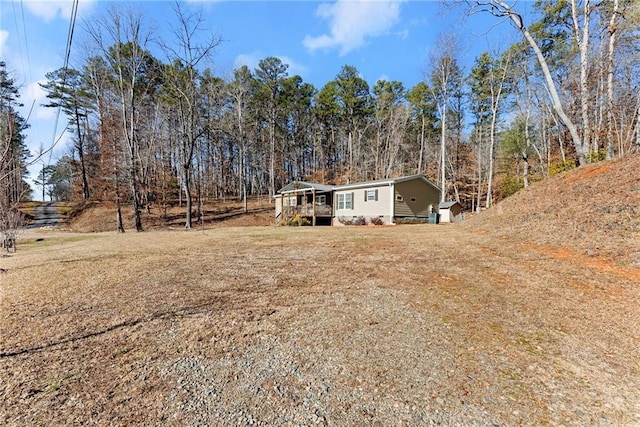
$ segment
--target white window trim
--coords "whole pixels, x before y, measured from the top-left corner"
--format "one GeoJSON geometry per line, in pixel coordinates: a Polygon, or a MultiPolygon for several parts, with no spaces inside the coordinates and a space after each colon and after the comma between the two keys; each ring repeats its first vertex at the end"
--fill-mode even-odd
{"type": "Polygon", "coordinates": [[[337,195],[338,201],[337,199],[338,210],[352,210],[353,208],[353,193],[340,193],[337,195]]]}

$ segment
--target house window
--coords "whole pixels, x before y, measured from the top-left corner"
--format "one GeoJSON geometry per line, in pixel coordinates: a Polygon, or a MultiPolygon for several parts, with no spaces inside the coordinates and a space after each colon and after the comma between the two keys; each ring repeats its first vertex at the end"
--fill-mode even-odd
{"type": "Polygon", "coordinates": [[[289,206],[293,207],[297,206],[297,197],[287,197],[285,196],[283,200],[283,205],[285,206],[289,206]]]}
{"type": "Polygon", "coordinates": [[[416,198],[415,197],[411,197],[410,201],[412,202],[416,202],[416,198]]]}
{"type": "Polygon", "coordinates": [[[316,205],[326,205],[326,195],[317,195],[315,201],[316,199],[316,205]]]}
{"type": "Polygon", "coordinates": [[[342,194],[338,194],[338,209],[341,210],[349,209],[353,209],[353,193],[344,193],[342,194]]]}
{"type": "Polygon", "coordinates": [[[396,194],[396,201],[401,202],[403,201],[403,196],[398,194],[397,196],[396,194]]]}
{"type": "Polygon", "coordinates": [[[378,191],[377,189],[373,189],[371,190],[366,190],[365,193],[365,202],[368,201],[377,201],[378,199],[378,191]]]}

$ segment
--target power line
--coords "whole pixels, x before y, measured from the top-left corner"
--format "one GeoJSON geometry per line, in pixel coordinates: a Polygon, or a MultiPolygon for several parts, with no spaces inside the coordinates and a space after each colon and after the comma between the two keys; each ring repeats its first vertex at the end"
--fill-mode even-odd
{"type": "MultiPolygon", "coordinates": [[[[20,5],[21,3],[21,16],[22,20],[23,32],[25,44],[25,49],[27,65],[28,76],[30,82],[33,82],[32,74],[32,70],[30,61],[29,44],[27,36],[27,31],[25,22],[24,7],[23,1],[21,0],[20,5]]],[[[32,91],[32,97],[35,98],[35,95],[32,91]]]]}
{"type": "MultiPolygon", "coordinates": [[[[71,51],[72,44],[78,9],[78,0],[74,0],[73,2],[67,38],[63,69],[62,77],[61,90],[63,90],[66,84],[67,72],[71,51]]],[[[57,135],[59,120],[62,108],[59,104],[56,114],[54,125],[52,143],[48,149],[43,151],[35,158],[31,164],[34,164],[47,153],[49,153],[49,161],[50,163],[53,150],[62,138],[66,129],[58,137],[57,135]]]]}
{"type": "MultiPolygon", "coordinates": [[[[20,53],[20,59],[23,70],[26,70],[25,62],[23,53],[22,44],[20,37],[17,37],[18,48],[20,53]]],[[[12,2],[13,14],[14,20],[14,24],[16,29],[16,33],[20,35],[20,28],[19,28],[16,9],[15,2],[12,2]]]]}
{"type": "Polygon", "coordinates": [[[17,14],[15,10],[15,3],[12,4],[14,12],[14,19],[16,26],[18,45],[20,52],[21,63],[22,63],[23,76],[27,81],[31,83],[28,87],[32,100],[26,120],[27,123],[30,118],[36,102],[36,97],[32,83],[33,83],[32,68],[30,60],[29,47],[29,42],[27,36],[27,31],[24,10],[24,2],[20,0],[22,24],[22,33],[25,47],[23,56],[23,50],[20,43],[20,33],[17,22],[17,14]],[[25,68],[24,59],[26,55],[26,61],[27,65],[25,68]]]}

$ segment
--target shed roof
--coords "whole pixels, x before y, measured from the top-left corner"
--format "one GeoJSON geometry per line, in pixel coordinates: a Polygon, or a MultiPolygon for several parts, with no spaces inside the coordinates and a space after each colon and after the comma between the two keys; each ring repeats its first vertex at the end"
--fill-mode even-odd
{"type": "Polygon", "coordinates": [[[451,201],[447,202],[442,202],[439,204],[439,208],[442,208],[447,209],[452,207],[457,204],[460,204],[456,201],[451,201]]]}

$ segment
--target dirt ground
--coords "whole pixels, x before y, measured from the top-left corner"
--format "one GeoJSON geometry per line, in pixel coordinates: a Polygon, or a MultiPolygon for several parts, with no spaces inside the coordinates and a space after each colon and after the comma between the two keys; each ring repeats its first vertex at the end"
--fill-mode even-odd
{"type": "MultiPolygon", "coordinates": [[[[248,204],[248,212],[244,213],[244,206],[241,201],[233,200],[226,200],[208,201],[204,203],[201,217],[194,211],[192,229],[217,227],[244,226],[260,226],[275,225],[274,206],[268,202],[267,197],[259,198],[251,198],[248,204]]],[[[91,204],[75,214],[64,228],[68,231],[87,233],[111,231],[116,231],[116,213],[115,204],[108,202],[102,202],[98,204],[91,204]]],[[[159,204],[152,204],[148,210],[144,209],[142,213],[143,228],[147,231],[152,230],[183,230],[185,226],[185,207],[177,204],[165,207],[159,204]]],[[[135,231],[135,225],[131,208],[128,204],[121,207],[125,230],[135,231]]]]}
{"type": "Polygon", "coordinates": [[[593,259],[601,258],[625,266],[640,268],[640,153],[607,162],[601,162],[551,177],[511,196],[490,209],[466,222],[465,226],[470,230],[481,231],[518,241],[567,250],[576,255],[593,259]]]}
{"type": "MultiPolygon", "coordinates": [[[[410,225],[379,227],[289,227],[255,226],[271,218],[263,206],[244,216],[234,209],[211,212],[211,222],[184,232],[177,215],[170,226],[141,233],[86,233],[33,230],[22,234],[18,253],[0,256],[0,426],[81,425],[119,426],[142,425],[200,426],[205,425],[495,425],[640,426],[640,175],[639,155],[621,161],[594,165],[539,183],[459,225],[410,225]]],[[[96,227],[108,221],[96,211],[88,211],[68,228],[96,227]]]]}

